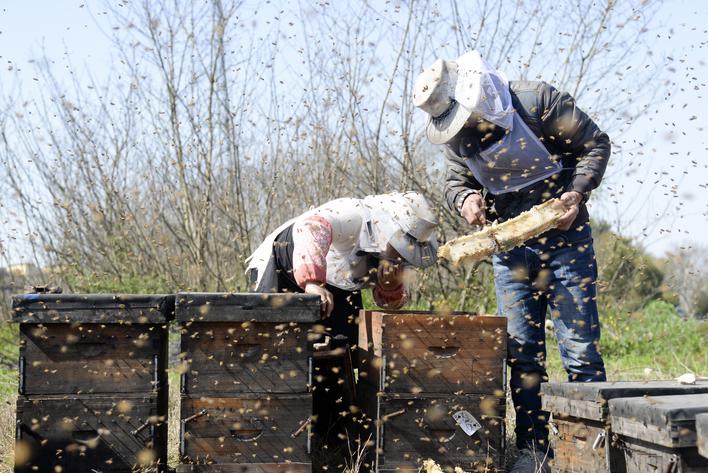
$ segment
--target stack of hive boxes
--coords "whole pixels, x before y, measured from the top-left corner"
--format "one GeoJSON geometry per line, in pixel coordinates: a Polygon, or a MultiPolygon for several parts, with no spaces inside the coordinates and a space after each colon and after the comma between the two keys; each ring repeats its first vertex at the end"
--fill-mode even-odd
{"type": "Polygon", "coordinates": [[[303,473],[311,471],[310,452],[310,430],[312,407],[311,381],[312,373],[311,335],[316,321],[320,318],[319,297],[299,294],[255,294],[181,293],[177,295],[176,318],[180,325],[182,358],[180,451],[182,460],[177,472],[219,472],[262,473],[283,472],[303,473]]]}
{"type": "Polygon", "coordinates": [[[47,294],[27,294],[13,298],[14,320],[20,323],[20,373],[17,417],[16,472],[99,472],[165,471],[167,456],[167,323],[174,311],[174,296],[47,294]]]}
{"type": "MultiPolygon", "coordinates": [[[[688,395],[708,393],[708,382],[700,381],[694,384],[682,384],[676,381],[623,381],[617,382],[576,383],[544,383],[541,387],[543,408],[551,413],[551,442],[555,455],[551,463],[554,472],[590,473],[638,471],[628,469],[627,447],[632,441],[620,440],[621,432],[614,431],[618,421],[613,417],[621,417],[620,410],[631,411],[620,407],[627,401],[631,407],[636,404],[642,405],[635,412],[643,410],[649,415],[648,407],[654,400],[669,397],[684,398],[688,395]],[[617,407],[615,414],[611,414],[611,407],[614,402],[617,407]]],[[[638,434],[644,437],[649,435],[651,421],[646,418],[633,426],[643,425],[638,434]]],[[[651,462],[658,466],[661,462],[657,455],[651,462]]],[[[657,467],[643,471],[666,471],[657,467]]],[[[634,459],[641,457],[642,453],[635,453],[634,459]]],[[[678,472],[684,470],[678,469],[667,471],[678,472]]],[[[630,425],[625,421],[621,425],[630,425]]]]}
{"type": "Polygon", "coordinates": [[[364,311],[360,317],[359,346],[359,391],[360,403],[371,422],[371,435],[376,447],[369,469],[376,471],[419,471],[424,461],[430,458],[447,470],[459,465],[464,471],[496,471],[503,464],[505,400],[506,321],[504,317],[482,316],[461,313],[441,315],[427,312],[386,312],[364,311]]]}

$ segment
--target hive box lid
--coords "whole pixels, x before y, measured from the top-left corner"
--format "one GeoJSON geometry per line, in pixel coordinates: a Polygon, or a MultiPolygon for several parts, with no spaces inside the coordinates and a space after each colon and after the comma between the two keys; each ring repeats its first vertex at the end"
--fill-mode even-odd
{"type": "Polygon", "coordinates": [[[113,294],[46,294],[30,293],[13,296],[12,300],[13,314],[13,321],[20,323],[118,323],[163,323],[173,318],[175,295],[113,294]]]}
{"type": "Polygon", "coordinates": [[[693,385],[687,385],[671,380],[663,381],[630,381],[608,382],[580,382],[542,383],[541,389],[543,408],[555,414],[604,421],[607,417],[607,402],[612,399],[645,396],[663,396],[708,393],[708,382],[700,381],[693,385]]]}
{"type": "Polygon", "coordinates": [[[320,299],[318,295],[296,293],[193,293],[182,292],[177,294],[176,305],[176,319],[180,322],[208,321],[215,322],[258,321],[263,322],[316,322],[320,320],[320,299]]]}
{"type": "Polygon", "coordinates": [[[609,401],[609,413],[613,432],[621,435],[670,447],[691,447],[696,445],[697,438],[696,434],[695,421],[697,414],[708,413],[708,394],[690,394],[688,395],[660,396],[650,396],[614,399],[609,401]]]}
{"type": "Polygon", "coordinates": [[[704,413],[696,416],[696,424],[698,449],[699,453],[704,457],[708,458],[708,413],[704,413]]]}

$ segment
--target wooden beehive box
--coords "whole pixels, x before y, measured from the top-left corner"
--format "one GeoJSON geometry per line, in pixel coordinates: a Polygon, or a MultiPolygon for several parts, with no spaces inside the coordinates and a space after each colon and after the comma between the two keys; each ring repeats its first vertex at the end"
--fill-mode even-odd
{"type": "Polygon", "coordinates": [[[164,470],[167,458],[167,324],[174,314],[174,297],[166,295],[52,294],[27,294],[13,297],[14,321],[20,324],[19,391],[17,419],[17,441],[19,450],[28,454],[16,466],[16,471],[45,471],[42,465],[59,465],[66,471],[91,471],[92,467],[104,471],[129,472],[139,463],[154,463],[153,471],[164,470]]]}
{"type": "Polygon", "coordinates": [[[699,455],[697,448],[696,415],[702,413],[708,413],[708,393],[671,396],[649,396],[609,400],[609,411],[612,430],[618,437],[624,457],[626,473],[665,473],[696,473],[708,471],[708,459],[699,455]]]}
{"type": "Polygon", "coordinates": [[[163,471],[167,458],[167,429],[166,414],[162,412],[154,398],[132,394],[114,395],[99,394],[87,396],[21,396],[17,402],[16,461],[15,472],[89,472],[94,471],[124,473],[138,471],[152,472],[163,471]],[[58,465],[63,470],[55,470],[58,465]]]}
{"type": "Polygon", "coordinates": [[[418,471],[427,458],[446,468],[458,466],[467,471],[476,471],[481,468],[494,472],[503,463],[505,402],[506,318],[460,313],[441,315],[429,312],[392,311],[388,312],[362,311],[359,324],[359,402],[370,419],[376,446],[372,466],[375,471],[418,471]],[[481,424],[472,435],[466,434],[452,416],[465,411],[481,424]]]}
{"type": "Polygon", "coordinates": [[[624,456],[614,439],[610,425],[608,406],[608,402],[613,399],[641,396],[654,396],[708,393],[708,382],[700,382],[695,385],[684,385],[674,381],[631,381],[633,382],[555,383],[542,383],[541,389],[543,409],[551,413],[551,441],[555,456],[552,462],[553,471],[586,473],[605,472],[625,472],[624,456]]]}
{"type": "Polygon", "coordinates": [[[708,413],[704,414],[700,414],[696,416],[697,443],[699,452],[703,457],[708,458],[708,413]]]}
{"type": "Polygon", "coordinates": [[[310,471],[310,428],[312,409],[312,395],[309,390],[312,380],[312,340],[320,315],[319,297],[302,294],[263,294],[181,293],[177,295],[176,318],[181,327],[182,389],[180,446],[182,463],[177,470],[181,472],[253,472],[310,471]]]}

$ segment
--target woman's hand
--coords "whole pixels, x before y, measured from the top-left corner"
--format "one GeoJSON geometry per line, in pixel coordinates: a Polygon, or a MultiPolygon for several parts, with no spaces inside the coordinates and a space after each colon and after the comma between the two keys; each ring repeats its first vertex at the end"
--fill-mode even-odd
{"type": "Polygon", "coordinates": [[[333,308],[333,295],[327,288],[320,284],[315,282],[308,282],[305,287],[305,293],[319,295],[321,299],[321,309],[323,318],[327,318],[331,315],[333,308]]]}

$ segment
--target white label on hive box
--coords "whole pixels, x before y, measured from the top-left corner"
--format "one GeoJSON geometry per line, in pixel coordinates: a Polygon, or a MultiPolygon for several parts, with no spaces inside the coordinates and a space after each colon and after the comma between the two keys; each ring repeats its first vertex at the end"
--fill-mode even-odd
{"type": "Polygon", "coordinates": [[[465,410],[456,412],[457,413],[453,414],[453,418],[456,422],[468,436],[471,436],[481,428],[481,424],[476,420],[472,414],[465,410]]]}

